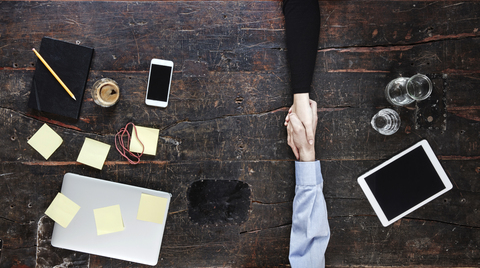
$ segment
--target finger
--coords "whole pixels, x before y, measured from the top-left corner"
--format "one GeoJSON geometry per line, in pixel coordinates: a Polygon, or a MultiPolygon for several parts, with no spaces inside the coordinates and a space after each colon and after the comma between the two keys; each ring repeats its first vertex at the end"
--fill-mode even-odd
{"type": "Polygon", "coordinates": [[[312,110],[312,115],[313,119],[318,120],[317,104],[315,101],[311,100],[310,101],[310,106],[312,110]]]}
{"type": "Polygon", "coordinates": [[[298,158],[299,160],[299,150],[295,145],[293,141],[293,138],[290,138],[288,142],[288,144],[292,150],[292,151],[294,154],[297,160],[298,158]]]}
{"type": "Polygon", "coordinates": [[[292,147],[293,143],[292,127],[291,124],[288,124],[287,127],[287,142],[290,147],[292,147]]]}
{"type": "Polygon", "coordinates": [[[293,133],[292,132],[292,137],[294,136],[298,138],[300,138],[300,140],[296,140],[294,137],[293,140],[294,144],[297,149],[297,151],[299,151],[297,145],[296,147],[296,142],[298,142],[302,139],[301,137],[303,136],[303,140],[308,141],[306,134],[306,129],[304,125],[298,116],[294,113],[291,116],[291,120],[289,124],[290,125],[291,125],[293,133]]]}
{"type": "Polygon", "coordinates": [[[289,115],[289,119],[291,123],[292,129],[296,129],[302,125],[302,123],[299,117],[298,117],[296,113],[292,113],[289,115]]]}
{"type": "Polygon", "coordinates": [[[311,125],[307,125],[309,126],[306,126],[305,130],[306,132],[306,136],[309,144],[312,145],[314,144],[314,139],[315,137],[313,127],[311,125]]]}
{"type": "Polygon", "coordinates": [[[305,132],[303,124],[299,117],[294,113],[293,112],[290,116],[290,120],[289,125],[291,128],[292,135],[294,132],[297,136],[298,135],[302,132],[305,132]]]}
{"type": "Polygon", "coordinates": [[[318,121],[317,104],[315,101],[311,100],[310,101],[310,106],[312,109],[312,123],[313,135],[315,136],[318,121]]]}
{"type": "Polygon", "coordinates": [[[303,126],[302,122],[294,112],[290,116],[290,121],[288,125],[290,138],[291,138],[291,143],[290,147],[292,148],[293,154],[295,154],[295,157],[298,161],[300,158],[300,151],[295,143],[294,135],[295,136],[305,135],[305,129],[303,126]]]}
{"type": "Polygon", "coordinates": [[[307,142],[311,145],[315,144],[314,143],[315,134],[313,128],[313,124],[312,119],[304,121],[302,121],[297,117],[295,113],[294,113],[290,115],[290,119],[294,126],[296,131],[298,131],[297,135],[298,135],[302,134],[301,131],[305,135],[307,142]]]}
{"type": "Polygon", "coordinates": [[[290,147],[291,148],[293,153],[294,153],[296,159],[299,159],[299,150],[296,146],[293,140],[293,138],[291,138],[290,147]]]}
{"type": "Polygon", "coordinates": [[[309,103],[313,113],[316,114],[317,114],[317,102],[316,102],[312,100],[310,100],[310,103],[309,103]]]}
{"type": "Polygon", "coordinates": [[[293,147],[295,148],[292,148],[292,150],[294,154],[296,159],[298,160],[300,156],[299,155],[299,151],[297,147],[293,147]]]}
{"type": "Polygon", "coordinates": [[[293,131],[294,133],[294,128],[291,122],[290,122],[287,127],[287,142],[290,147],[292,150],[297,160],[298,160],[300,156],[299,153],[299,149],[296,147],[293,136],[294,136],[293,131]]]}
{"type": "Polygon", "coordinates": [[[284,125],[287,126],[290,120],[289,114],[287,114],[287,117],[286,115],[284,125]]]}
{"type": "Polygon", "coordinates": [[[299,160],[299,151],[297,147],[296,148],[294,141],[293,143],[293,138],[291,138],[289,142],[289,145],[297,160],[298,158],[299,160]]]}

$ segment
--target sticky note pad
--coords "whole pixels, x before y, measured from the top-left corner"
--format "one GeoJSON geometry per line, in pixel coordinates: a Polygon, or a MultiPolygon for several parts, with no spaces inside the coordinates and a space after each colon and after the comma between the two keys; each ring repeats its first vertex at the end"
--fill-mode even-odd
{"type": "Polygon", "coordinates": [[[168,199],[161,197],[156,196],[142,193],[141,196],[139,207],[137,215],[137,219],[139,220],[157,223],[159,224],[163,224],[165,215],[165,211],[167,206],[168,199]]]}
{"type": "Polygon", "coordinates": [[[149,155],[156,155],[158,141],[159,133],[159,129],[150,128],[138,126],[136,126],[136,132],[134,127],[133,129],[132,136],[130,143],[130,147],[129,149],[131,152],[140,153],[142,152],[142,147],[141,143],[143,143],[144,147],[143,153],[149,155]],[[138,140],[137,137],[137,132],[138,134],[138,140]]]}
{"type": "Polygon", "coordinates": [[[60,225],[65,228],[66,228],[73,219],[81,207],[61,193],[58,193],[50,205],[44,213],[51,218],[60,225]]]}
{"type": "Polygon", "coordinates": [[[102,235],[122,231],[124,230],[124,225],[121,213],[120,206],[118,205],[111,206],[102,208],[94,209],[94,214],[97,231],[97,235],[102,235]]]}
{"type": "Polygon", "coordinates": [[[84,164],[101,170],[105,161],[107,156],[110,149],[110,145],[88,138],[85,138],[85,140],[78,157],[76,161],[84,164]]]}
{"type": "Polygon", "coordinates": [[[45,124],[29,139],[28,143],[36,150],[47,160],[60,145],[62,144],[63,140],[59,135],[46,124],[45,124]]]}

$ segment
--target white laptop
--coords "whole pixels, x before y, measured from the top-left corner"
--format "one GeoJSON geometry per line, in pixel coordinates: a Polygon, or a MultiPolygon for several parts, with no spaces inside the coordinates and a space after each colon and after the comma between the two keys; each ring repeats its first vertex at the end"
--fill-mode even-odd
{"type": "Polygon", "coordinates": [[[134,262],[153,266],[157,264],[170,202],[171,194],[164,192],[107,181],[70,173],[66,173],[64,177],[61,192],[70,199],[81,207],[66,229],[55,223],[51,241],[52,246],[87,253],[134,262]],[[97,235],[96,226],[93,210],[114,205],[120,205],[124,226],[123,231],[102,235],[97,235]],[[137,220],[137,214],[142,193],[162,197],[168,199],[164,217],[163,224],[137,220]]]}

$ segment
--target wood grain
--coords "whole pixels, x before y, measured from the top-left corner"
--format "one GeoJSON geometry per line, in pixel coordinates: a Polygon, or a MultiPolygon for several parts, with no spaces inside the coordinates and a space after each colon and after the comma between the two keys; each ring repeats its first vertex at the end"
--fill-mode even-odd
{"type": "MultiPolygon", "coordinates": [[[[68,172],[169,192],[173,194],[158,267],[288,267],[288,252],[295,181],[293,155],[287,145],[283,120],[292,101],[280,0],[265,1],[142,1],[138,2],[68,1],[0,1],[0,124],[0,208],[1,267],[45,267],[76,262],[78,267],[146,267],[118,260],[54,249],[49,245],[52,223],[43,213],[61,187],[63,175],[68,172]],[[38,48],[43,35],[92,47],[95,51],[79,121],[30,110],[27,105],[35,64],[32,47],[38,48]],[[196,224],[189,219],[187,192],[192,183],[204,179],[241,181],[251,188],[249,218],[241,224],[196,224]],[[114,134],[128,122],[161,129],[157,156],[144,156],[140,165],[129,165],[112,147],[102,172],[75,162],[85,136],[114,145],[114,134]],[[175,61],[170,102],[167,109],[152,108],[144,104],[149,62],[154,56],[175,61]],[[64,139],[63,145],[46,161],[26,142],[46,122],[64,139]],[[118,81],[121,92],[119,104],[107,109],[95,105],[88,90],[103,76],[118,81]]],[[[318,103],[317,156],[321,161],[332,237],[326,255],[326,267],[480,267],[480,197],[480,90],[480,32],[480,1],[321,1],[321,29],[312,96],[318,103]],[[421,139],[429,141],[453,183],[454,189],[387,228],[382,227],[356,181],[358,176],[421,139]],[[425,73],[434,81],[435,91],[427,102],[396,108],[402,119],[401,131],[391,136],[381,136],[371,128],[369,121],[379,108],[392,107],[383,96],[384,87],[392,78],[425,73]],[[432,124],[426,123],[429,115],[434,116],[432,124]]]]}

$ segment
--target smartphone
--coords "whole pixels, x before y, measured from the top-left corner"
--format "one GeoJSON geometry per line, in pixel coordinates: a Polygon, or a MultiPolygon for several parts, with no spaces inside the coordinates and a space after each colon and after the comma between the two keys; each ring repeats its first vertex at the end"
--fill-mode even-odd
{"type": "Polygon", "coordinates": [[[147,88],[145,103],[152,106],[163,107],[161,108],[167,107],[168,103],[173,70],[174,63],[171,61],[159,59],[152,59],[151,61],[149,74],[147,88]]]}

